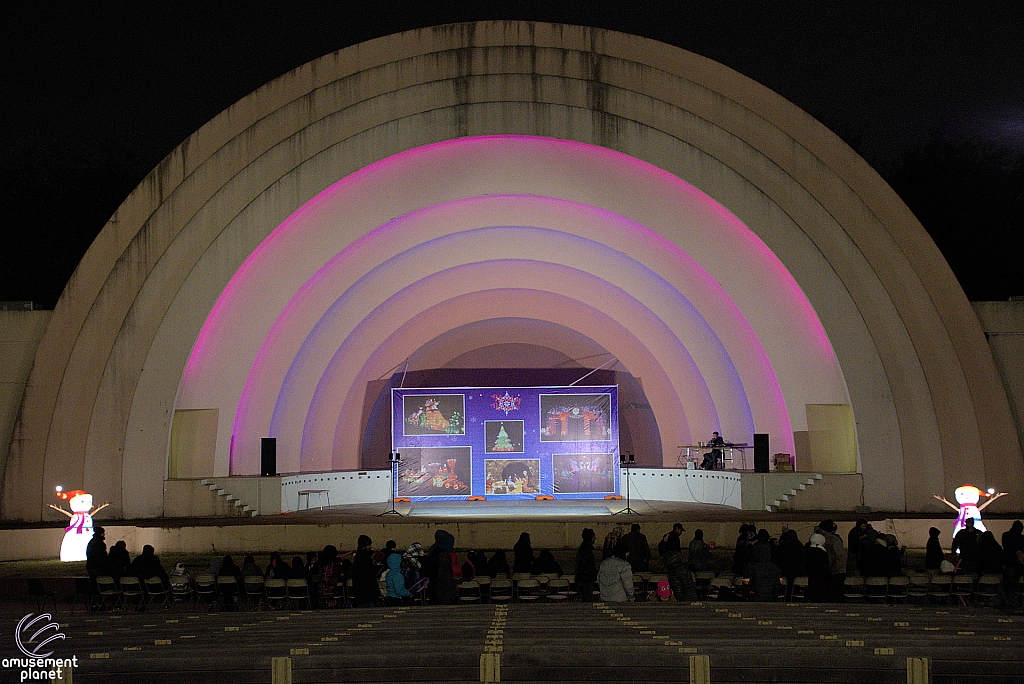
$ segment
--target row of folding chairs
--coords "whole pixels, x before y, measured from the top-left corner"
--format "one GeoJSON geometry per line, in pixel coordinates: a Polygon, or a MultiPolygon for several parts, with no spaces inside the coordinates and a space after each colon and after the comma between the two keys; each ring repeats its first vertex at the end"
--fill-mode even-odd
{"type": "Polygon", "coordinates": [[[158,602],[166,607],[170,601],[170,591],[158,577],[152,577],[140,582],[139,578],[132,576],[123,576],[116,580],[111,576],[98,576],[96,582],[97,605],[101,608],[117,609],[132,606],[139,610],[144,610],[147,606],[158,602]]]}
{"type": "Polygon", "coordinates": [[[215,576],[208,574],[199,574],[191,583],[187,577],[171,577],[170,601],[178,604],[226,610],[239,609],[281,608],[285,607],[310,608],[312,603],[309,587],[305,579],[265,579],[261,576],[244,576],[241,582],[230,576],[215,576]]]}

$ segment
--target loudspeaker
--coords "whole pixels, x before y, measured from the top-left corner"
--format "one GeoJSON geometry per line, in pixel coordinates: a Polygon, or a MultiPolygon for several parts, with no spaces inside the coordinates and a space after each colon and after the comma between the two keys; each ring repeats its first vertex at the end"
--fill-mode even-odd
{"type": "Polygon", "coordinates": [[[770,471],[769,460],[769,434],[756,434],[754,436],[754,470],[758,473],[767,473],[770,471]]]}
{"type": "Polygon", "coordinates": [[[273,476],[277,475],[276,468],[276,438],[261,438],[261,476],[273,476]]]}

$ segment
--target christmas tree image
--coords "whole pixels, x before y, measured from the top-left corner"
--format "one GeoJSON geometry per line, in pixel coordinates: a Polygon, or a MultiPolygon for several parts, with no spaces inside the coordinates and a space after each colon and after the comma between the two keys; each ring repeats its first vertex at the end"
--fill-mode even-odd
{"type": "Polygon", "coordinates": [[[497,452],[514,452],[515,448],[508,435],[503,424],[502,424],[494,444],[492,451],[497,452]]]}

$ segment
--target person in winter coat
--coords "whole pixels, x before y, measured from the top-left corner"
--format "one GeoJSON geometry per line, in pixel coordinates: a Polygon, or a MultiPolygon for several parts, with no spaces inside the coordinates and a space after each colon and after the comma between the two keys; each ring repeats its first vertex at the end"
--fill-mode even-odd
{"type": "Polygon", "coordinates": [[[401,570],[402,560],[402,555],[398,553],[392,553],[387,556],[386,563],[388,569],[386,577],[386,592],[385,605],[390,606],[402,605],[411,601],[411,595],[405,585],[405,578],[401,570]]]}
{"type": "Polygon", "coordinates": [[[357,550],[353,559],[352,576],[353,603],[355,608],[373,607],[380,598],[379,587],[377,579],[377,568],[373,562],[372,539],[366,535],[359,535],[357,542],[357,550]]]}
{"type": "Polygon", "coordinates": [[[806,596],[808,601],[815,602],[834,602],[834,598],[828,553],[825,549],[826,538],[820,533],[811,534],[809,545],[806,551],[805,560],[808,580],[808,584],[806,596]]]}
{"type": "Polygon", "coordinates": [[[593,529],[585,528],[582,532],[582,542],[579,547],[576,554],[575,578],[580,599],[584,601],[593,601],[593,586],[596,581],[598,572],[594,550],[594,545],[596,534],[593,529]]]}
{"type": "Polygon", "coordinates": [[[529,533],[523,532],[513,548],[514,557],[513,568],[513,573],[531,573],[534,562],[534,556],[529,533]]]}
{"type": "Polygon", "coordinates": [[[602,562],[598,572],[598,582],[600,589],[601,600],[605,602],[631,602],[634,596],[633,573],[627,559],[628,553],[628,545],[620,541],[613,551],[613,555],[602,562]]]}
{"type": "Polygon", "coordinates": [[[939,538],[941,531],[935,527],[929,528],[929,538],[926,545],[925,565],[925,569],[930,569],[939,570],[941,564],[944,559],[944,553],[939,538]]]}

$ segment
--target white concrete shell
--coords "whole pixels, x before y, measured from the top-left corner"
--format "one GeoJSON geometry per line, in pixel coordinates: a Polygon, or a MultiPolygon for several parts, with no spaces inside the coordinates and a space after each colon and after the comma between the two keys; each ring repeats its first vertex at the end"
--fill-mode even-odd
{"type": "MultiPolygon", "coordinates": [[[[518,22],[484,22],[417,30],[364,43],[324,57],[275,80],[223,112],[176,149],[127,199],[86,254],[55,309],[36,357],[3,480],[3,518],[39,520],[56,484],[85,488],[125,517],[159,517],[174,408],[220,408],[221,431],[208,474],[227,474],[242,394],[255,420],[236,433],[247,441],[274,425],[295,438],[282,446],[289,463],[308,469],[357,465],[358,445],[338,429],[339,413],[363,402],[359,388],[425,345],[433,362],[448,363],[431,342],[457,327],[493,332],[486,305],[503,300],[510,310],[502,315],[569,327],[625,360],[633,375],[643,377],[667,448],[685,435],[667,429],[677,411],[685,415],[686,435],[700,436],[723,421],[759,431],[767,424],[784,446],[803,425],[805,403],[849,403],[853,408],[866,503],[882,510],[937,510],[931,492],[948,492],[965,482],[1008,490],[1015,509],[1024,501],[1024,466],[1009,406],[976,316],[940,253],[908,209],[865,162],[823,126],[782,98],[720,64],[667,45],[605,30],[518,22]],[[581,249],[558,260],[536,250],[522,259],[541,278],[557,272],[552,287],[495,288],[484,230],[499,244],[518,239],[515,228],[544,231],[581,249]],[[585,310],[566,285],[578,277],[602,291],[608,325],[581,330],[578,316],[545,318],[538,313],[553,298],[570,301],[569,311],[585,310]],[[482,239],[463,255],[443,248],[456,232],[482,239]],[[340,336],[332,346],[310,331],[332,326],[340,336]],[[393,289],[353,290],[366,275],[393,289]],[[616,280],[623,263],[645,277],[616,280]],[[650,314],[651,322],[629,336],[635,317],[650,314]],[[336,257],[352,267],[319,273],[336,257]],[[419,314],[438,306],[433,329],[419,314]],[[705,288],[680,263],[702,270],[705,288]],[[294,237],[304,231],[321,231],[312,243],[294,237]],[[416,162],[444,158],[445,169],[416,162]],[[359,256],[364,237],[376,247],[359,256]],[[420,222],[415,233],[394,226],[420,222]],[[680,322],[704,320],[701,331],[680,322]]],[[[240,473],[251,469],[246,450],[239,449],[240,473]]]]}

